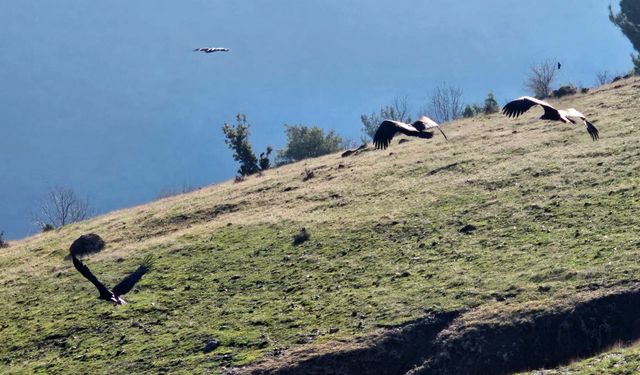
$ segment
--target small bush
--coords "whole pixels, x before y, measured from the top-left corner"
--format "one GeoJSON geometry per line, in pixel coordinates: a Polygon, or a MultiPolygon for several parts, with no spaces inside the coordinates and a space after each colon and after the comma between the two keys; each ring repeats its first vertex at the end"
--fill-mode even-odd
{"type": "Polygon", "coordinates": [[[553,90],[552,95],[554,97],[560,98],[561,97],[576,94],[578,91],[576,87],[572,85],[565,85],[567,86],[562,86],[556,90],[553,90]]]}
{"type": "Polygon", "coordinates": [[[310,169],[305,169],[303,173],[302,172],[303,177],[303,181],[306,181],[314,177],[315,177],[314,171],[310,169]]]}
{"type": "Polygon", "coordinates": [[[5,248],[9,246],[8,242],[4,239],[4,232],[0,231],[0,248],[5,248]]]}
{"type": "Polygon", "coordinates": [[[259,165],[261,171],[264,171],[270,168],[271,163],[269,158],[271,153],[273,150],[271,146],[267,146],[266,152],[264,152],[260,154],[259,165]]]}
{"type": "Polygon", "coordinates": [[[305,228],[302,228],[299,233],[293,236],[293,245],[298,245],[303,243],[309,240],[310,236],[310,235],[306,230],[305,228]]]}
{"type": "Polygon", "coordinates": [[[51,231],[55,229],[55,227],[51,224],[46,223],[41,226],[41,230],[42,232],[46,232],[51,231]]]}

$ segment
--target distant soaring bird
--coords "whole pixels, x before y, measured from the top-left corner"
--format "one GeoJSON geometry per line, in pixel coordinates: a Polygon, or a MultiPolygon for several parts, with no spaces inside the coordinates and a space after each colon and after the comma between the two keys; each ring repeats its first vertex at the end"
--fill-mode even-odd
{"type": "Polygon", "coordinates": [[[428,130],[430,129],[437,128],[447,140],[447,136],[436,122],[425,116],[421,116],[418,120],[414,122],[410,125],[399,121],[391,120],[384,120],[380,125],[374,136],[373,142],[377,150],[378,149],[386,149],[389,145],[392,139],[398,132],[408,136],[428,139],[433,137],[433,132],[428,130]]]}
{"type": "Polygon", "coordinates": [[[208,47],[204,48],[197,48],[192,51],[201,51],[206,53],[221,52],[227,52],[231,50],[228,48],[217,48],[208,47]]]}
{"type": "Polygon", "coordinates": [[[524,96],[507,103],[503,109],[503,112],[506,116],[516,118],[523,113],[535,105],[539,105],[543,107],[545,113],[539,118],[545,120],[560,121],[566,123],[576,124],[576,122],[570,118],[580,118],[583,122],[587,130],[593,141],[599,140],[599,133],[596,127],[587,120],[585,116],[574,108],[570,108],[566,110],[559,110],[544,101],[528,96],[524,96]]]}
{"type": "Polygon", "coordinates": [[[100,294],[98,298],[104,300],[112,302],[119,305],[128,303],[120,296],[129,292],[137,282],[141,279],[143,275],[150,271],[153,262],[151,256],[145,257],[142,264],[133,272],[126,277],[111,290],[110,290],[93,275],[87,266],[84,265],[79,259],[72,255],[73,264],[78,271],[86,278],[93,283],[98,290],[100,294]]]}

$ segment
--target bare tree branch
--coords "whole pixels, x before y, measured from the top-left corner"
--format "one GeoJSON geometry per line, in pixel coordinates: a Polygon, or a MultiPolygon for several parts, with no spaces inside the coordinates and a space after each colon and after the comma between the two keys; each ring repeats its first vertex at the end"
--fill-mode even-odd
{"type": "Polygon", "coordinates": [[[447,84],[443,84],[434,89],[427,107],[426,111],[433,120],[439,123],[443,123],[455,120],[462,117],[464,107],[462,99],[463,91],[461,88],[445,85],[447,84]]]}
{"type": "Polygon", "coordinates": [[[557,71],[557,62],[546,61],[531,67],[531,72],[524,85],[533,93],[536,98],[541,99],[548,97],[551,90],[551,85],[555,79],[557,71]]]}
{"type": "Polygon", "coordinates": [[[77,195],[72,189],[59,186],[55,186],[50,188],[44,200],[39,205],[39,210],[35,217],[36,224],[43,228],[47,226],[47,224],[56,228],[75,222],[81,221],[87,219],[91,214],[89,207],[88,201],[80,198],[77,195]]]}
{"type": "Polygon", "coordinates": [[[598,72],[596,75],[596,84],[597,86],[601,86],[606,84],[611,83],[612,78],[608,71],[604,71],[598,72]]]}

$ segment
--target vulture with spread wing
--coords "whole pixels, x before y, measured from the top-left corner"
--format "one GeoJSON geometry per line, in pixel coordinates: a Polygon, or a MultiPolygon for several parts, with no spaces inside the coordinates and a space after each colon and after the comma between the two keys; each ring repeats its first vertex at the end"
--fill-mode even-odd
{"type": "Polygon", "coordinates": [[[201,51],[206,53],[221,52],[227,52],[231,50],[228,48],[211,47],[208,47],[204,48],[197,48],[192,51],[201,51]]]}
{"type": "Polygon", "coordinates": [[[381,123],[374,136],[373,142],[377,150],[378,149],[386,149],[395,135],[399,133],[409,136],[428,139],[433,137],[433,132],[429,129],[437,128],[447,140],[447,136],[436,122],[425,116],[421,116],[419,119],[411,124],[407,124],[399,121],[391,120],[385,120],[381,123]]]}
{"type": "Polygon", "coordinates": [[[545,120],[558,121],[568,123],[577,124],[572,118],[578,118],[582,120],[587,130],[593,141],[599,140],[599,133],[597,128],[592,123],[587,120],[585,116],[574,108],[570,108],[566,110],[559,110],[544,101],[528,96],[524,96],[507,103],[503,109],[503,112],[506,116],[516,118],[534,106],[539,104],[544,110],[544,114],[539,118],[545,120]]]}
{"type": "Polygon", "coordinates": [[[119,305],[128,303],[120,297],[129,292],[133,287],[142,277],[145,274],[151,270],[153,262],[151,256],[145,257],[141,265],[133,272],[127,276],[118,284],[114,288],[110,290],[92,274],[88,267],[82,263],[79,259],[72,255],[72,258],[75,268],[97,288],[100,294],[97,298],[112,302],[119,305]]]}

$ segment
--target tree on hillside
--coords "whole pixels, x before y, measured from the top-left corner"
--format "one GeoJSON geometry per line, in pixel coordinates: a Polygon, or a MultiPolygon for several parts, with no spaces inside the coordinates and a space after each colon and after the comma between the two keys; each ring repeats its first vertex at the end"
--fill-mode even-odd
{"type": "Polygon", "coordinates": [[[39,211],[34,215],[36,224],[44,231],[61,227],[68,224],[84,220],[91,216],[91,212],[88,200],[80,198],[72,189],[59,186],[54,186],[49,189],[45,198],[39,203],[39,211]]]}
{"type": "Polygon", "coordinates": [[[267,146],[267,153],[261,153],[260,165],[256,157],[249,142],[250,126],[247,122],[246,115],[238,113],[236,117],[236,125],[230,125],[226,123],[223,125],[222,130],[226,138],[225,142],[234,153],[233,158],[240,163],[240,167],[237,173],[241,176],[246,176],[254,174],[262,170],[268,169],[270,164],[269,159],[269,155],[271,152],[271,146],[267,146]]]}
{"type": "Polygon", "coordinates": [[[463,116],[464,108],[462,100],[463,90],[457,87],[449,86],[442,84],[433,91],[426,110],[431,118],[438,123],[443,123],[455,120],[463,116]]]}
{"type": "Polygon", "coordinates": [[[278,150],[278,164],[284,164],[319,156],[339,151],[343,142],[341,137],[332,130],[325,134],[323,130],[316,126],[310,127],[303,125],[285,125],[285,130],[287,137],[287,146],[282,150],[278,150]]]}
{"type": "Polygon", "coordinates": [[[392,120],[410,123],[411,121],[406,97],[397,98],[397,96],[390,105],[382,106],[378,114],[374,112],[369,115],[361,114],[361,120],[363,124],[363,132],[372,139],[380,124],[384,120],[392,120]]]}
{"type": "Polygon", "coordinates": [[[498,112],[500,108],[494,96],[493,92],[489,92],[486,99],[485,99],[483,111],[486,115],[498,112]]]}
{"type": "Polygon", "coordinates": [[[484,109],[483,107],[477,104],[467,104],[464,109],[462,117],[466,118],[470,118],[475,116],[478,114],[483,113],[484,109]]]}
{"type": "Polygon", "coordinates": [[[531,69],[530,75],[525,82],[525,86],[530,90],[536,98],[541,99],[548,97],[551,90],[551,85],[555,79],[557,71],[557,62],[546,61],[532,66],[531,69]]]}
{"type": "Polygon", "coordinates": [[[620,12],[616,14],[613,11],[611,5],[609,5],[609,17],[612,22],[622,30],[623,34],[630,40],[635,50],[639,53],[636,55],[632,55],[632,60],[634,64],[634,69],[636,74],[640,74],[640,2],[637,0],[620,0],[620,12]]]}

